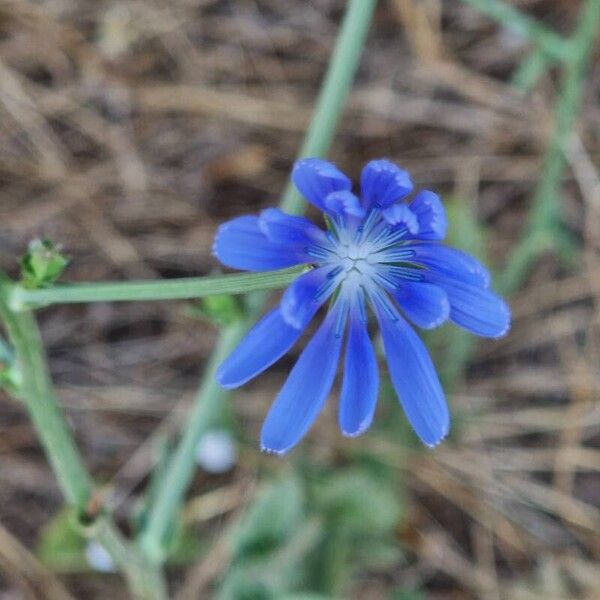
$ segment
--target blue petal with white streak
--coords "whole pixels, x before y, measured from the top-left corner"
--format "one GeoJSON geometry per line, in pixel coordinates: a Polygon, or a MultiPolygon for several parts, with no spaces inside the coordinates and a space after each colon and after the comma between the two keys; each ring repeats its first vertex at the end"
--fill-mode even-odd
{"type": "Polygon", "coordinates": [[[336,286],[336,280],[330,277],[331,268],[326,267],[320,267],[302,275],[292,282],[283,295],[280,306],[282,315],[286,323],[298,329],[304,328],[312,318],[318,309],[333,292],[336,286]]]}
{"type": "Polygon", "coordinates": [[[309,429],[320,412],[331,390],[336,372],[343,338],[334,333],[338,327],[339,312],[334,309],[326,318],[315,335],[309,342],[290,373],[283,387],[269,410],[261,432],[261,446],[264,451],[282,455],[296,445],[309,429]]]}
{"type": "Polygon", "coordinates": [[[422,282],[403,282],[393,294],[393,295],[408,318],[416,325],[424,329],[431,329],[440,326],[449,318],[450,312],[450,304],[446,292],[438,286],[422,282]]]}
{"type": "Polygon", "coordinates": [[[259,225],[259,218],[255,216],[243,216],[227,222],[219,227],[213,246],[213,254],[225,265],[232,268],[250,271],[265,271],[279,269],[307,262],[311,259],[305,252],[305,245],[300,244],[275,242],[266,237],[259,225]]]}
{"type": "Polygon", "coordinates": [[[435,368],[423,343],[402,317],[398,315],[393,318],[381,306],[377,306],[376,310],[384,344],[386,358],[392,383],[408,419],[419,438],[428,446],[432,447],[438,444],[448,434],[450,423],[448,407],[435,368]]]}
{"type": "Polygon", "coordinates": [[[435,240],[439,241],[444,239],[446,235],[448,225],[445,210],[439,196],[433,192],[425,190],[418,193],[412,201],[409,206],[411,210],[417,217],[419,224],[419,231],[416,239],[431,240],[435,240]]]}
{"type": "Polygon", "coordinates": [[[361,434],[369,428],[373,419],[378,398],[379,378],[376,356],[367,330],[367,326],[356,309],[350,315],[344,369],[344,375],[340,397],[338,421],[341,432],[347,437],[355,437],[361,434]]]}
{"type": "Polygon", "coordinates": [[[409,173],[401,169],[393,163],[386,159],[377,159],[369,162],[363,169],[361,175],[361,194],[363,203],[366,209],[375,208],[384,209],[407,196],[414,188],[409,173]]]}
{"type": "Polygon", "coordinates": [[[355,196],[351,191],[339,191],[337,192],[333,192],[326,197],[324,202],[325,208],[330,214],[344,217],[348,216],[353,217],[363,217],[365,212],[357,196],[355,196]]]}
{"type": "Polygon", "coordinates": [[[247,334],[225,361],[219,366],[216,377],[221,386],[228,388],[239,387],[256,376],[276,362],[292,347],[302,334],[303,329],[290,326],[283,318],[280,311],[277,307],[260,320],[247,334]]]}
{"type": "Polygon", "coordinates": [[[322,210],[328,211],[325,205],[325,198],[333,192],[344,191],[350,191],[352,186],[350,179],[340,171],[336,166],[329,162],[318,158],[306,158],[296,162],[292,171],[291,179],[300,193],[310,202],[322,210]]]}
{"type": "Polygon", "coordinates": [[[500,337],[510,328],[510,312],[506,303],[491,290],[490,272],[474,257],[439,243],[445,238],[448,223],[441,199],[431,191],[420,191],[409,201],[413,186],[408,173],[384,158],[367,163],[361,174],[362,197],[354,196],[350,180],[331,163],[313,157],[296,162],[291,177],[301,193],[324,213],[327,229],[319,228],[306,218],[286,214],[278,209],[266,209],[257,217],[241,217],[219,227],[214,246],[215,254],[227,266],[253,271],[270,270],[304,263],[313,267],[296,279],[283,294],[279,307],[267,314],[246,336],[218,370],[218,381],[226,387],[238,387],[270,366],[294,345],[322,305],[333,298],[323,322],[300,356],[266,417],[261,436],[263,450],[280,454],[292,448],[309,429],[320,412],[332,388],[347,329],[338,417],[339,428],[344,436],[357,436],[369,427],[375,414],[379,384],[377,361],[368,330],[368,307],[375,312],[383,339],[385,354],[393,386],[416,434],[427,446],[435,446],[449,433],[450,413],[431,358],[410,323],[429,330],[448,320],[482,337],[500,337]]]}
{"type": "Polygon", "coordinates": [[[417,217],[406,204],[400,203],[396,203],[381,212],[385,220],[391,225],[396,228],[404,227],[411,234],[415,234],[419,232],[419,223],[417,217]]]}
{"type": "Polygon", "coordinates": [[[510,328],[511,320],[510,310],[506,302],[490,290],[449,277],[432,272],[426,275],[427,280],[443,288],[447,295],[450,305],[450,320],[455,324],[479,336],[493,338],[504,337],[510,328]]]}
{"type": "Polygon", "coordinates": [[[404,249],[413,251],[414,255],[411,260],[418,264],[426,267],[430,270],[450,278],[484,288],[489,288],[491,276],[488,270],[474,257],[457,249],[433,243],[408,244],[404,249]]]}
{"type": "Polygon", "coordinates": [[[261,231],[271,242],[287,245],[294,245],[301,244],[305,246],[317,242],[323,242],[326,236],[323,231],[314,225],[309,219],[300,216],[290,215],[276,208],[270,208],[262,211],[260,215],[258,224],[261,231]]]}

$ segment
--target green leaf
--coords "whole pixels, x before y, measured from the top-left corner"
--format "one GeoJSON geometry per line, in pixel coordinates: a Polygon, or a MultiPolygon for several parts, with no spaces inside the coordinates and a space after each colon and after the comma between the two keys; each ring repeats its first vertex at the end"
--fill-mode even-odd
{"type": "Polygon", "coordinates": [[[343,472],[333,473],[318,494],[317,498],[325,513],[333,517],[338,522],[343,519],[345,527],[354,535],[363,534],[376,535],[392,530],[401,517],[401,505],[388,482],[372,476],[358,469],[349,469],[343,472]]]}
{"type": "Polygon", "coordinates": [[[290,473],[285,475],[271,484],[260,492],[256,500],[240,523],[238,528],[233,537],[233,545],[235,549],[235,555],[237,559],[264,554],[272,551],[287,540],[295,531],[302,519],[304,496],[301,485],[296,476],[290,473]]]}
{"type": "Polygon", "coordinates": [[[61,572],[79,572],[89,569],[85,554],[85,550],[87,543],[86,539],[81,535],[77,522],[77,516],[72,509],[67,508],[60,511],[47,525],[42,532],[37,545],[36,554],[41,561],[53,570],[61,572]]]}
{"type": "Polygon", "coordinates": [[[219,326],[227,326],[242,318],[244,314],[241,306],[236,297],[229,295],[222,294],[203,298],[201,302],[198,306],[194,306],[192,310],[192,315],[202,317],[219,326]]]}
{"type": "Polygon", "coordinates": [[[60,247],[56,245],[51,241],[46,239],[37,239],[30,242],[28,252],[22,257],[20,262],[21,268],[21,276],[24,287],[31,289],[49,287],[60,277],[67,266],[69,261],[61,252],[60,247]]]}

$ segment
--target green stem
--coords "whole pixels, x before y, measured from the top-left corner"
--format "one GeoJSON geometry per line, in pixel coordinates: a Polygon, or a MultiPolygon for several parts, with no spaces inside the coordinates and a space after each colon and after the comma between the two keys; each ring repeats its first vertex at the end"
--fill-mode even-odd
{"type": "MultiPolygon", "coordinates": [[[[376,0],[350,0],[330,61],[327,72],[321,86],[313,117],[299,153],[299,157],[311,156],[316,157],[326,156],[329,148],[359,63],[366,37],[376,4],[376,0]]],[[[280,205],[281,210],[294,214],[303,213],[304,200],[289,180],[280,205]]]]}
{"type": "Polygon", "coordinates": [[[555,60],[562,61],[568,56],[570,49],[567,41],[555,32],[526,15],[518,9],[499,0],[462,0],[462,2],[469,5],[483,14],[497,21],[506,27],[528,39],[532,43],[538,46],[549,57],[555,60]]]}
{"type": "MultiPolygon", "coordinates": [[[[195,466],[193,451],[206,429],[211,416],[230,393],[218,386],[215,380],[215,368],[236,346],[255,319],[264,301],[264,294],[253,294],[250,299],[251,308],[247,319],[222,329],[217,349],[204,373],[193,411],[168,469],[168,474],[150,512],[147,525],[140,538],[140,546],[151,561],[159,562],[164,560],[170,532],[194,472],[195,466]]],[[[361,53],[376,4],[376,0],[350,0],[341,27],[316,106],[313,118],[298,157],[326,155],[359,62],[361,53]]],[[[289,183],[279,207],[294,215],[303,212],[303,201],[289,183]]]]}
{"type": "Polygon", "coordinates": [[[168,596],[167,588],[161,571],[147,561],[146,557],[135,546],[125,539],[121,533],[108,518],[100,518],[93,526],[90,537],[94,538],[105,548],[124,575],[134,598],[141,600],[167,600],[168,596]]]}
{"type": "Polygon", "coordinates": [[[564,153],[570,134],[580,110],[585,75],[593,46],[600,24],[600,0],[588,0],[581,12],[578,27],[571,40],[571,52],[565,64],[555,113],[554,128],[537,187],[533,199],[529,222],[526,232],[510,258],[500,281],[500,288],[505,292],[514,291],[525,277],[534,260],[542,253],[553,247],[560,248],[559,243],[564,241],[566,235],[560,228],[561,216],[560,193],[561,182],[566,169],[566,162],[564,153]]]}
{"type": "MultiPolygon", "coordinates": [[[[18,397],[24,404],[26,408],[67,502],[73,506],[81,518],[90,518],[89,512],[93,491],[92,481],[74,442],[66,422],[59,408],[47,367],[42,342],[36,320],[31,311],[16,312],[11,309],[9,300],[12,284],[2,277],[0,283],[0,316],[13,347],[18,375],[18,397]]],[[[93,515],[93,525],[85,528],[86,534],[97,539],[109,552],[126,577],[136,598],[161,600],[167,596],[160,572],[146,562],[144,557],[123,539],[120,533],[105,515],[93,515]],[[147,583],[152,581],[152,587],[147,583]]]]}
{"type": "Polygon", "coordinates": [[[0,282],[0,316],[5,326],[15,353],[17,371],[19,375],[19,396],[25,405],[54,471],[64,495],[69,503],[84,511],[90,498],[92,486],[90,478],[73,441],[67,425],[58,407],[47,369],[43,349],[43,345],[35,319],[30,312],[14,313],[8,304],[10,285],[5,282],[0,282]]]}
{"type": "Polygon", "coordinates": [[[157,563],[163,560],[166,550],[169,545],[176,515],[194,471],[196,447],[200,438],[213,425],[221,409],[221,403],[226,399],[229,392],[220,386],[216,380],[216,370],[242,338],[248,326],[247,320],[240,320],[235,323],[223,328],[216,347],[207,366],[190,415],[186,419],[185,429],[161,481],[162,485],[151,508],[148,523],[140,539],[140,545],[148,558],[157,563]]]}
{"type": "Polygon", "coordinates": [[[192,299],[213,295],[246,293],[250,291],[282,288],[288,285],[299,275],[307,269],[304,265],[275,271],[256,273],[239,273],[216,276],[149,281],[133,281],[64,284],[46,288],[30,290],[20,286],[13,286],[10,293],[9,302],[12,310],[23,310],[56,304],[75,303],[157,300],[192,299]]]}

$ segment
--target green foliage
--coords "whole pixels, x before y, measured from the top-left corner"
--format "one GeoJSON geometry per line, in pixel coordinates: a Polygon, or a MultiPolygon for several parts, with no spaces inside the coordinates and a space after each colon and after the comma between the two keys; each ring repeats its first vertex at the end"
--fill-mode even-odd
{"type": "Polygon", "coordinates": [[[78,527],[76,514],[73,509],[67,508],[59,512],[44,529],[39,539],[36,554],[40,560],[55,571],[64,572],[75,572],[89,569],[85,556],[86,541],[78,527]]]}
{"type": "Polygon", "coordinates": [[[301,531],[305,513],[305,497],[301,481],[292,473],[286,473],[259,492],[254,503],[238,524],[232,535],[233,557],[232,566],[224,578],[218,597],[222,600],[267,600],[279,598],[297,583],[297,576],[300,571],[300,564],[307,547],[311,545],[314,534],[309,530],[301,531]]]}
{"type": "Polygon", "coordinates": [[[423,592],[416,590],[405,590],[399,589],[393,591],[390,597],[390,600],[426,600],[426,596],[423,592]]]}
{"type": "Polygon", "coordinates": [[[315,492],[315,500],[320,510],[328,519],[339,523],[343,522],[349,536],[360,536],[364,535],[378,537],[393,529],[401,515],[401,506],[396,496],[386,480],[375,477],[366,471],[350,467],[328,476],[315,492]]]}
{"type": "Polygon", "coordinates": [[[300,482],[295,475],[290,473],[282,477],[263,490],[245,517],[240,523],[233,537],[233,543],[235,550],[235,558],[243,560],[249,557],[264,555],[276,549],[291,537],[301,522],[304,512],[304,493],[300,482]]]}
{"type": "Polygon", "coordinates": [[[379,475],[372,469],[351,466],[346,469],[331,471],[315,486],[313,502],[324,521],[319,547],[310,558],[309,568],[311,585],[318,591],[335,596],[352,580],[352,575],[361,570],[383,568],[399,558],[399,549],[393,534],[402,516],[404,505],[401,492],[390,473],[384,476],[379,475]]]}
{"type": "Polygon", "coordinates": [[[60,247],[56,245],[51,241],[46,239],[37,239],[30,242],[28,252],[20,259],[21,271],[21,276],[24,287],[31,289],[43,288],[51,286],[60,277],[67,266],[69,261],[62,253],[60,247]]]}
{"type": "Polygon", "coordinates": [[[21,377],[15,361],[14,353],[11,347],[0,337],[0,388],[4,388],[16,394],[20,386],[21,377]]]}
{"type": "Polygon", "coordinates": [[[401,492],[390,469],[373,468],[374,464],[360,458],[361,466],[339,467],[311,474],[308,465],[303,478],[299,474],[285,473],[262,490],[232,535],[233,555],[232,565],[223,579],[218,598],[222,600],[265,600],[287,598],[329,598],[344,590],[352,581],[352,574],[361,570],[386,568],[400,559],[400,551],[393,534],[405,510],[401,492]]]}
{"type": "Polygon", "coordinates": [[[221,327],[229,325],[243,318],[243,310],[237,298],[233,296],[221,294],[203,298],[199,305],[195,306],[192,313],[195,316],[200,316],[221,327]]]}

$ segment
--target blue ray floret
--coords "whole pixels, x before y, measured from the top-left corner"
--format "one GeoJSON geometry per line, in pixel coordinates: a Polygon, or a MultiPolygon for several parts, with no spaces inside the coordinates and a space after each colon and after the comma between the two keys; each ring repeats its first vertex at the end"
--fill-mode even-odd
{"type": "Polygon", "coordinates": [[[447,435],[450,423],[449,410],[435,369],[426,349],[408,321],[423,329],[435,328],[447,320],[477,335],[494,338],[505,336],[510,326],[510,312],[506,303],[490,290],[490,274],[476,258],[442,244],[448,225],[441,199],[432,191],[420,191],[408,202],[413,186],[408,173],[386,159],[372,160],[361,171],[361,198],[353,194],[351,181],[334,164],[313,157],[296,162],[291,177],[301,194],[327,216],[328,230],[323,230],[304,217],[292,216],[271,207],[257,216],[241,216],[220,226],[213,246],[216,257],[228,267],[250,271],[263,271],[310,263],[313,269],[297,278],[284,293],[278,306],[261,319],[220,367],[216,376],[223,387],[236,388],[268,368],[292,348],[323,304],[330,304],[325,318],[301,354],[268,413],[261,432],[261,447],[266,451],[281,454],[295,446],[316,420],[332,388],[341,357],[343,361],[343,375],[339,403],[339,425],[344,436],[358,436],[370,426],[375,410],[379,385],[377,359],[367,327],[369,310],[374,313],[380,329],[391,381],[413,430],[426,445],[435,446],[447,435]]]}

